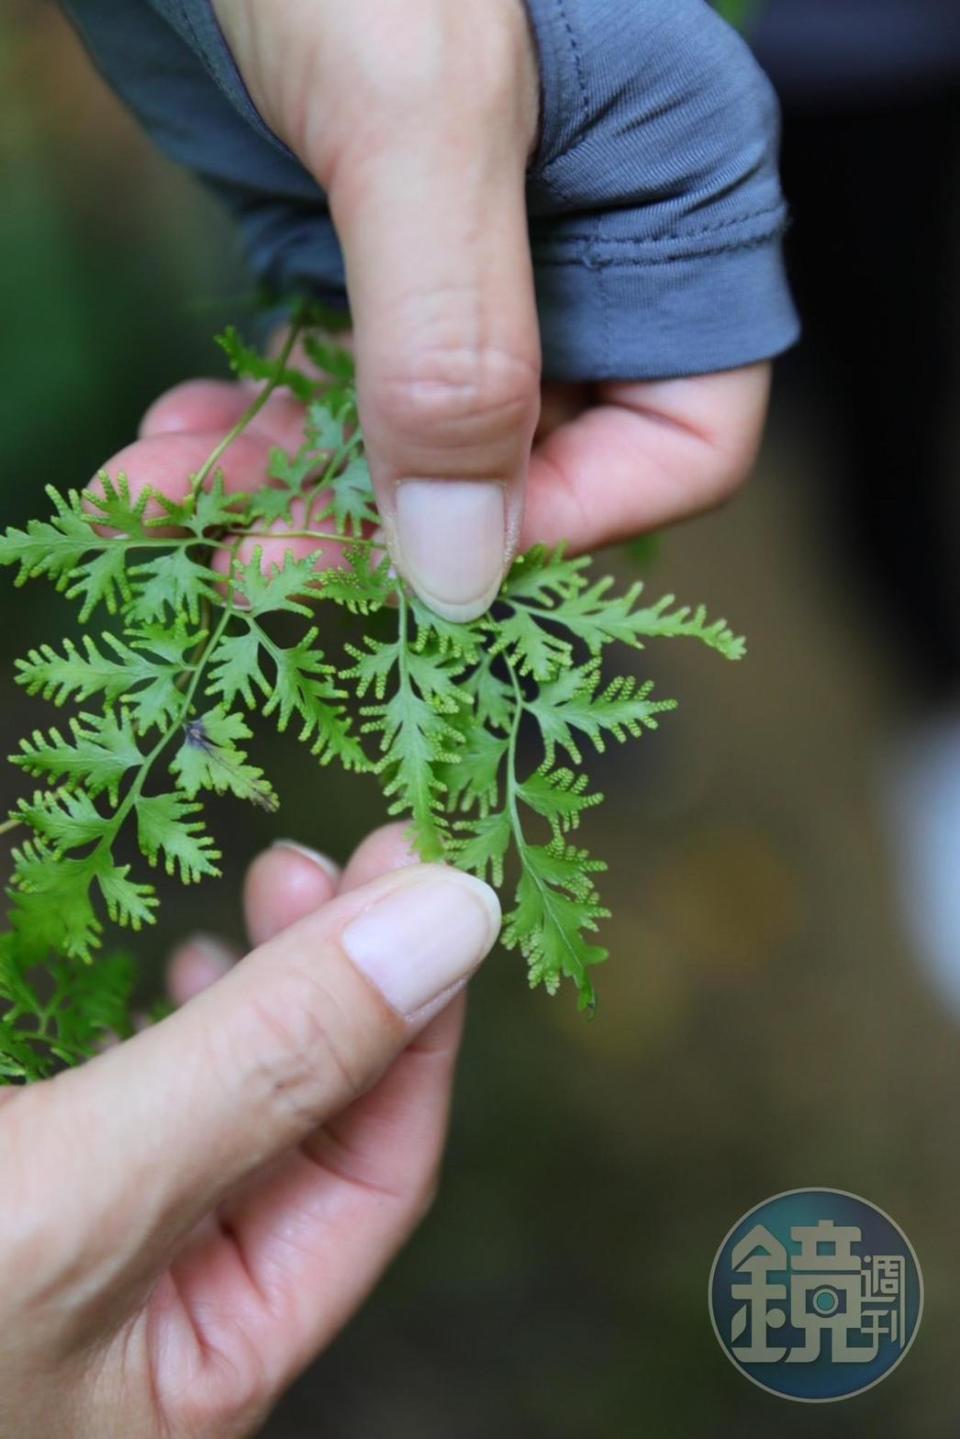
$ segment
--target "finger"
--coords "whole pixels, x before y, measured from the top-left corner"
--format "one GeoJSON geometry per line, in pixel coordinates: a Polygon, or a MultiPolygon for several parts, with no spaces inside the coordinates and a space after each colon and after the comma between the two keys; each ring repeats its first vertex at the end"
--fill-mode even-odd
{"type": "Polygon", "coordinates": [[[237,382],[222,380],[196,379],[186,381],[165,392],[147,408],[141,420],[138,433],[140,438],[150,438],[165,434],[189,432],[228,432],[238,421],[249,403],[249,397],[237,382]]]}
{"type": "MultiPolygon", "coordinates": [[[[345,253],[357,362],[359,404],[368,455],[388,542],[396,564],[427,604],[450,619],[467,620],[483,612],[494,596],[519,536],[527,463],[539,405],[539,342],[526,221],[524,182],[527,153],[536,121],[528,77],[514,54],[499,53],[500,26],[483,27],[452,6],[443,21],[431,12],[440,32],[423,36],[423,57],[440,56],[438,71],[398,95],[396,89],[357,96],[352,133],[332,136],[316,166],[329,191],[332,213],[345,253]],[[446,32],[464,23],[497,37],[496,54],[484,53],[484,39],[463,58],[459,35],[448,46],[446,32]]],[[[406,48],[417,54],[415,36],[406,48]]]]}
{"type": "Polygon", "coordinates": [[[756,366],[706,377],[639,384],[611,384],[598,387],[599,403],[551,431],[537,447],[531,461],[522,548],[534,543],[553,545],[566,540],[574,550],[588,550],[698,513],[724,500],[746,475],[754,461],[761,434],[769,390],[769,365],[756,366]]]}
{"type": "MultiPolygon", "coordinates": [[[[288,840],[280,840],[256,858],[248,870],[244,890],[244,902],[247,932],[252,945],[260,944],[328,902],[336,894],[340,877],[338,867],[324,855],[288,840]]],[[[241,958],[240,952],[214,935],[195,934],[176,947],[167,965],[167,988],[173,1002],[179,1006],[186,1003],[225,975],[241,958]]]]}
{"type": "MultiPolygon", "coordinates": [[[[229,382],[198,380],[186,382],[161,396],[147,412],[140,426],[141,439],[114,456],[105,467],[110,474],[126,473],[135,495],[147,486],[177,501],[187,496],[191,476],[247,408],[252,387],[229,382]]],[[[344,546],[333,538],[337,525],[332,518],[316,520],[313,513],[322,507],[327,491],[316,490],[306,498],[293,500],[290,520],[278,520],[238,546],[235,553],[223,547],[213,557],[212,568],[226,576],[234,563],[249,564],[258,551],[263,573],[283,566],[287,553],[298,559],[314,555],[318,570],[342,564],[344,546]],[[302,537],[301,530],[331,533],[330,542],[302,537]]],[[[253,491],[268,483],[268,469],[273,445],[294,453],[303,442],[303,407],[284,391],[272,395],[247,432],[232,443],[221,463],[228,491],[253,491]]]]}
{"type": "MultiPolygon", "coordinates": [[[[223,438],[222,430],[154,434],[136,441],[117,452],[102,468],[110,476],[126,474],[134,498],[147,488],[174,501],[182,501],[190,493],[193,477],[223,438]]],[[[237,437],[226,451],[217,467],[223,473],[225,488],[229,493],[247,492],[261,487],[266,479],[272,442],[262,434],[248,431],[237,437]]],[[[159,512],[155,505],[150,510],[151,514],[159,512]]]]}
{"type": "Polygon", "coordinates": [[[290,505],[290,517],[272,522],[263,528],[258,527],[251,535],[228,549],[225,545],[216,552],[211,567],[226,577],[234,566],[251,564],[256,556],[264,574],[270,574],[274,567],[282,567],[288,554],[296,560],[313,556],[315,570],[320,570],[343,566],[345,539],[336,536],[337,526],[334,517],[316,518],[316,512],[322,509],[328,491],[316,490],[303,498],[294,498],[290,505]],[[330,538],[313,538],[324,534],[330,538]]]}
{"type": "Polygon", "coordinates": [[[244,904],[247,932],[252,945],[260,945],[328,903],[337,893],[340,881],[340,870],[327,856],[291,840],[279,840],[254,860],[248,869],[244,885],[244,904]]]}
{"type": "MultiPolygon", "coordinates": [[[[240,420],[259,390],[259,385],[229,381],[198,379],[184,382],[163,394],[145,412],[138,431],[141,438],[187,432],[226,434],[240,420]]],[[[302,404],[287,391],[279,390],[271,394],[263,407],[250,423],[251,430],[287,451],[296,451],[303,443],[304,410],[302,404]]]]}
{"type": "Polygon", "coordinates": [[[255,859],[248,870],[244,887],[244,904],[247,931],[251,944],[261,944],[327,903],[337,894],[351,891],[397,869],[416,864],[418,859],[410,841],[408,824],[393,824],[376,830],[364,840],[354,853],[343,874],[329,857],[291,840],[279,840],[255,859]]]}
{"type": "MultiPolygon", "coordinates": [[[[195,1331],[200,1322],[203,1341],[225,1355],[239,1343],[256,1348],[267,1398],[281,1388],[322,1348],[354,1311],[424,1213],[434,1190],[447,1126],[453,1072],[463,1024],[463,996],[458,994],[407,1048],[373,1089],[313,1134],[264,1177],[229,1198],[220,1211],[218,1227],[204,1228],[173,1266],[172,1282],[195,1331]]],[[[398,867],[415,863],[406,825],[394,824],[375,831],[357,848],[344,873],[341,887],[356,887],[398,867]]]]}
{"type": "Polygon", "coordinates": [[[220,1244],[209,1238],[174,1268],[176,1287],[184,1303],[204,1321],[205,1339],[229,1355],[231,1346],[256,1349],[269,1391],[281,1390],[342,1329],[428,1210],[436,1190],[448,1124],[453,1078],[463,1027],[465,995],[456,995],[397,1059],[373,1089],[311,1136],[266,1182],[242,1191],[222,1208],[220,1244]]]}
{"type": "Polygon", "coordinates": [[[368,836],[354,852],[342,873],[329,857],[291,840],[279,840],[254,860],[247,873],[244,889],[244,904],[248,935],[252,944],[261,944],[326,903],[337,893],[349,892],[397,869],[406,868],[419,862],[406,824],[398,823],[381,827],[368,836]]]}
{"type": "MultiPolygon", "coordinates": [[[[421,865],[393,873],[337,899],[259,948],[221,980],[166,1020],[85,1066],[23,1093],[21,1114],[35,1148],[31,1173],[42,1191],[50,1167],[71,1177],[71,1212],[46,1249],[42,1274],[22,1276],[29,1293],[49,1288],[51,1265],[65,1284],[81,1273],[90,1294],[106,1288],[119,1305],[167,1259],[171,1248],[237,1183],[298,1142],[369,1089],[447,995],[463,985],[493,944],[500,918],[494,893],[474,878],[438,865],[421,865]]],[[[15,1200],[44,1213],[41,1193],[23,1195],[32,1182],[28,1173],[15,1200]]]]}
{"type": "Polygon", "coordinates": [[[364,839],[350,858],[344,870],[340,885],[341,892],[348,892],[365,884],[380,875],[418,863],[418,858],[413,844],[409,823],[394,823],[377,829],[364,839]]]}
{"type": "MultiPolygon", "coordinates": [[[[120,450],[103,468],[110,476],[125,474],[135,497],[147,488],[175,502],[184,500],[190,492],[193,477],[222,438],[222,432],[176,431],[172,429],[145,437],[120,450]]],[[[314,554],[318,570],[342,563],[343,545],[339,542],[303,538],[299,531],[304,528],[333,534],[337,526],[332,519],[315,521],[311,514],[322,502],[323,491],[313,496],[292,502],[290,522],[278,521],[244,541],[235,549],[221,546],[214,554],[210,567],[226,576],[234,563],[249,564],[258,552],[263,573],[270,573],[271,566],[282,566],[288,552],[299,558],[314,554]]],[[[218,465],[228,493],[251,493],[267,483],[271,452],[275,443],[282,438],[281,430],[264,432],[250,430],[237,437],[227,450],[218,465]]],[[[153,516],[160,512],[159,505],[152,501],[147,512],[153,516]]],[[[165,531],[157,529],[158,538],[165,531]]]]}
{"type": "Polygon", "coordinates": [[[171,999],[178,1006],[185,1004],[223,977],[241,957],[236,950],[215,936],[195,934],[177,946],[168,960],[166,977],[167,989],[171,999]]]}
{"type": "Polygon", "coordinates": [[[593,387],[586,384],[547,382],[542,387],[541,407],[534,442],[535,446],[540,443],[551,433],[562,425],[576,418],[593,400],[593,387]]]}
{"type": "MultiPolygon", "coordinates": [[[[118,451],[101,468],[111,475],[126,474],[134,496],[147,487],[173,500],[182,500],[189,492],[192,478],[226,434],[241,419],[258,387],[226,381],[192,380],[171,388],[148,408],[141,422],[138,440],[118,451]]],[[[266,483],[271,450],[275,445],[293,452],[303,443],[303,406],[284,390],[273,393],[247,430],[233,441],[218,464],[229,492],[252,491],[266,483]]]]}

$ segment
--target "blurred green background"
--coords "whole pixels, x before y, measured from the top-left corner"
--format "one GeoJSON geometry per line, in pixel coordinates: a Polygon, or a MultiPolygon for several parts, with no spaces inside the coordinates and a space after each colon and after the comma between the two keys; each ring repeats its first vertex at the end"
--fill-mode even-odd
{"type": "MultiPolygon", "coordinates": [[[[896,910],[891,861],[875,798],[877,773],[904,717],[901,678],[820,535],[807,476],[829,474],[833,456],[814,428],[778,414],[755,481],[730,509],[672,532],[651,561],[649,584],[721,611],[750,637],[749,660],[735,668],[689,646],[648,651],[641,670],[682,703],[656,736],[597,765],[609,802],[589,825],[597,851],[609,855],[610,949],[596,1022],[579,1020],[570,995],[528,994],[516,958],[498,955],[475,984],[445,1179],[431,1218],[349,1331],[283,1401],[265,1432],[273,1439],[449,1439],[591,1439],[595,1436],[826,1436],[941,1439],[960,1424],[960,1372],[954,1358],[960,1166],[952,1126],[960,1072],[956,1026],[940,1013],[916,974],[896,910]],[[927,1310],[914,1350],[890,1381],[858,1400],[814,1410],[769,1398],[735,1374],[710,1332],[705,1293],[713,1252],[737,1216],[770,1193],[808,1184],[852,1189],[887,1209],[911,1236],[926,1274],[927,1310]]],[[[4,522],[43,510],[42,485],[78,485],[133,435],[141,412],[167,384],[221,368],[209,338],[247,284],[215,205],[153,154],[97,78],[55,9],[36,0],[15,0],[0,21],[0,292],[0,423],[4,522]]],[[[304,760],[291,739],[265,759],[283,798],[282,831],[341,856],[381,817],[374,787],[324,770],[304,784],[304,760]]],[[[243,867],[275,830],[272,819],[223,807],[230,850],[225,880],[170,903],[141,950],[155,970],[170,939],[195,925],[239,936],[238,893],[243,867]]],[[[64,610],[43,589],[0,590],[3,750],[45,714],[11,683],[13,656],[59,631],[64,610]]],[[[0,808],[17,794],[17,775],[6,771],[0,808]]]]}

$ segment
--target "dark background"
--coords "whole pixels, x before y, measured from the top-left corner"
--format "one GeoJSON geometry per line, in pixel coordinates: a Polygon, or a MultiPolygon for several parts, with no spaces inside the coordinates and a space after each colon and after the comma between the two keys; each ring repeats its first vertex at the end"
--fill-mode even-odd
{"type": "MultiPolygon", "coordinates": [[[[841,483],[841,455],[829,429],[788,395],[781,400],[756,479],[728,510],[671,532],[647,575],[652,589],[703,602],[749,634],[749,659],[735,667],[693,647],[667,645],[644,656],[643,671],[682,703],[657,734],[596,766],[609,803],[590,819],[590,839],[612,862],[605,889],[613,911],[597,1021],[578,1019],[570,995],[529,994],[516,958],[496,956],[475,985],[445,1178],[434,1212],[360,1317],[282,1403],[266,1432],[273,1439],[448,1439],[578,1439],[639,1434],[692,1439],[778,1435],[942,1439],[960,1422],[960,1374],[956,1361],[960,1170],[954,1120],[960,1077],[957,1024],[941,1013],[919,976],[898,914],[893,842],[879,798],[903,728],[917,708],[913,677],[832,532],[824,496],[841,483]],[[914,1351],[880,1390],[816,1411],[767,1397],[742,1380],[719,1351],[706,1314],[706,1283],[714,1251],[737,1216],[770,1193],[808,1184],[845,1188],[870,1198],[900,1221],[917,1249],[927,1282],[927,1310],[914,1351]]],[[[95,76],[54,9],[20,0],[0,20],[0,478],[6,522],[44,512],[43,484],[79,485],[133,434],[141,411],[167,385],[190,374],[221,371],[209,334],[235,311],[247,284],[215,206],[153,154],[95,76]]],[[[372,784],[317,771],[289,738],[264,757],[283,798],[282,831],[341,857],[382,816],[372,784]]],[[[224,806],[219,831],[231,846],[224,880],[170,901],[141,951],[155,972],[170,939],[197,924],[239,937],[238,892],[244,865],[275,830],[274,820],[224,806]]],[[[65,627],[65,608],[41,586],[15,591],[0,589],[0,740],[5,751],[47,714],[12,685],[12,657],[65,627]]],[[[14,800],[19,780],[6,771],[0,809],[14,800]]]]}

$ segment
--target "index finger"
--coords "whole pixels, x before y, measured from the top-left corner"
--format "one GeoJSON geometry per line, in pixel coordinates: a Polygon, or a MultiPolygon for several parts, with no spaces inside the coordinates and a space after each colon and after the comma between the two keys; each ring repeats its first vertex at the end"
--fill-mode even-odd
{"type": "Polygon", "coordinates": [[[565,540],[573,552],[592,549],[693,516],[723,501],[737,486],[752,466],[761,435],[769,391],[769,365],[762,364],[713,375],[656,382],[603,384],[595,389],[596,403],[550,431],[534,448],[529,471],[527,503],[520,548],[536,543],[555,545],[565,540]]]}

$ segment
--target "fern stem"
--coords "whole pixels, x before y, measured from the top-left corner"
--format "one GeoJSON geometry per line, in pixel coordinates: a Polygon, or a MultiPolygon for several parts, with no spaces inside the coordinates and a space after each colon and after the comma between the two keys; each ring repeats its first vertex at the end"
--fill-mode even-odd
{"type": "Polygon", "coordinates": [[[214,650],[233,616],[233,609],[229,604],[224,607],[219,621],[196,664],[190,683],[184,692],[183,699],[177,715],[145,758],[134,780],[114,814],[111,827],[103,834],[94,852],[111,848],[122,826],[141,795],[145,783],[154,765],[165,748],[181,729],[189,713],[198,687],[205,670],[207,659],[214,650]]]}
{"type": "Polygon", "coordinates": [[[363,446],[363,437],[360,430],[356,430],[344,444],[329,458],[323,474],[317,484],[317,489],[321,490],[330,483],[338,472],[340,466],[348,457],[353,450],[358,449],[363,446]]]}
{"type": "Polygon", "coordinates": [[[238,532],[243,539],[253,538],[274,541],[295,538],[315,540],[321,542],[335,542],[352,546],[371,546],[375,543],[371,537],[356,537],[338,534],[334,531],[323,531],[307,529],[288,529],[264,531],[251,529],[238,532]]]}
{"type": "Polygon", "coordinates": [[[545,913],[551,917],[572,959],[572,973],[576,974],[580,962],[575,950],[571,944],[564,924],[555,911],[553,892],[527,860],[528,846],[520,817],[518,798],[519,787],[516,772],[517,750],[521,722],[526,703],[524,693],[515,669],[508,656],[504,655],[505,664],[509,675],[515,699],[515,707],[508,739],[506,794],[507,804],[515,847],[522,867],[530,876],[540,892],[545,913]]]}
{"type": "Polygon", "coordinates": [[[246,429],[263,408],[272,394],[280,386],[285,368],[303,328],[303,320],[299,316],[294,318],[279,356],[273,373],[235,424],[213,449],[192,479],[191,494],[195,498],[203,488],[210,475],[226,451],[246,429]]]}
{"type": "Polygon", "coordinates": [[[520,819],[517,797],[518,787],[516,773],[517,749],[520,726],[525,705],[523,690],[512,664],[506,659],[506,665],[514,695],[515,703],[508,739],[506,792],[507,806],[510,817],[515,846],[522,862],[526,851],[526,842],[520,819]]]}
{"type": "Polygon", "coordinates": [[[398,676],[401,687],[405,689],[409,688],[409,678],[407,658],[408,623],[409,606],[402,583],[396,585],[398,625],[398,676]]]}

